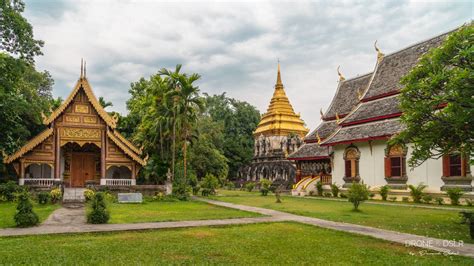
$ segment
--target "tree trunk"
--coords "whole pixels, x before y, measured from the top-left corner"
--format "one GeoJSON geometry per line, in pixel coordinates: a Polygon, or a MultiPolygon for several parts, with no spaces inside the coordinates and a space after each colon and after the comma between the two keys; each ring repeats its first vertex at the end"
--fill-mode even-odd
{"type": "Polygon", "coordinates": [[[172,155],[172,178],[171,180],[173,181],[175,177],[175,155],[176,137],[176,114],[174,109],[173,112],[173,134],[172,155]]]}

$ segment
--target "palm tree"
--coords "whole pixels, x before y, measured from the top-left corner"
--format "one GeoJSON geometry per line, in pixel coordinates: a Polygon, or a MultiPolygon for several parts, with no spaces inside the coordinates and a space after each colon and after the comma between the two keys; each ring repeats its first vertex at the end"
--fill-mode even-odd
{"type": "Polygon", "coordinates": [[[178,125],[181,130],[181,139],[183,142],[183,148],[184,180],[186,183],[187,173],[187,146],[190,139],[190,134],[192,126],[197,119],[198,110],[203,109],[203,103],[202,99],[199,95],[199,87],[193,85],[193,83],[198,80],[201,76],[195,73],[189,76],[185,74],[180,73],[181,65],[177,65],[174,72],[164,69],[160,70],[160,74],[166,76],[168,83],[171,89],[168,96],[172,103],[173,125],[173,145],[172,152],[173,178],[174,176],[175,153],[177,132],[176,129],[178,125]]]}
{"type": "Polygon", "coordinates": [[[107,103],[104,98],[105,97],[99,97],[99,102],[101,106],[105,109],[105,108],[113,106],[112,102],[108,101],[107,103]]]}

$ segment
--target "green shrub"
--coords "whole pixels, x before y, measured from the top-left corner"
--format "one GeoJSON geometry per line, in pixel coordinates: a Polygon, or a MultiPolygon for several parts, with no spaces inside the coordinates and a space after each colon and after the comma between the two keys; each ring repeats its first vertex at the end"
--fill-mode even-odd
{"type": "Polygon", "coordinates": [[[373,199],[375,197],[375,193],[371,192],[369,194],[370,199],[373,199]]]}
{"type": "Polygon", "coordinates": [[[206,176],[202,179],[201,183],[202,193],[203,196],[214,195],[216,194],[216,189],[217,189],[219,185],[219,181],[217,177],[216,177],[212,174],[206,174],[206,176]]]}
{"type": "Polygon", "coordinates": [[[347,198],[347,195],[344,193],[340,193],[340,197],[343,198],[347,198]]]}
{"type": "Polygon", "coordinates": [[[443,205],[444,203],[444,199],[442,197],[438,197],[434,200],[436,201],[438,205],[443,205]]]}
{"type": "Polygon", "coordinates": [[[85,199],[87,202],[92,200],[94,198],[95,194],[95,192],[94,191],[90,189],[86,189],[84,192],[84,195],[85,199]]]}
{"type": "Polygon", "coordinates": [[[100,192],[96,193],[92,201],[91,207],[92,209],[87,215],[87,219],[88,223],[97,224],[103,224],[107,223],[110,218],[110,215],[107,209],[107,206],[105,198],[105,194],[103,192],[100,192]]]}
{"type": "Polygon", "coordinates": [[[14,181],[9,181],[3,184],[0,184],[0,196],[3,196],[1,197],[7,200],[5,201],[9,201],[11,202],[15,200],[16,196],[17,193],[20,192],[20,186],[14,181]]]}
{"type": "Polygon", "coordinates": [[[473,206],[473,201],[469,199],[465,199],[465,202],[467,206],[473,206]]]}
{"type": "Polygon", "coordinates": [[[385,186],[380,187],[380,191],[379,192],[383,201],[386,201],[387,199],[387,198],[390,188],[388,185],[383,185],[385,186]]]}
{"type": "Polygon", "coordinates": [[[62,197],[62,194],[61,189],[57,188],[55,188],[50,191],[50,198],[52,203],[54,204],[58,202],[62,197]]]}
{"type": "Polygon", "coordinates": [[[332,193],[328,192],[324,192],[323,195],[325,197],[332,197],[332,193]]]}
{"type": "Polygon", "coordinates": [[[459,205],[459,200],[464,193],[460,188],[451,188],[447,190],[447,193],[451,201],[451,204],[455,206],[459,205]]]}
{"type": "Polygon", "coordinates": [[[189,200],[191,189],[190,187],[183,182],[178,182],[173,185],[173,189],[172,194],[175,198],[181,201],[185,201],[189,200]]]}
{"type": "Polygon", "coordinates": [[[235,188],[235,184],[233,182],[229,181],[228,181],[226,185],[226,189],[229,190],[234,190],[235,188]]]}
{"type": "Polygon", "coordinates": [[[199,192],[201,188],[200,185],[196,185],[192,187],[192,191],[193,195],[198,195],[199,192]]]}
{"type": "Polygon", "coordinates": [[[409,185],[408,187],[410,190],[410,194],[412,197],[414,202],[416,203],[420,203],[422,198],[424,194],[423,190],[427,187],[427,186],[422,183],[421,183],[416,186],[416,187],[413,185],[409,185]]]}
{"type": "Polygon", "coordinates": [[[431,203],[433,199],[431,195],[424,195],[423,198],[423,202],[429,204],[431,203]]]}
{"type": "Polygon", "coordinates": [[[334,184],[331,184],[331,192],[333,196],[334,197],[338,197],[339,193],[339,185],[338,187],[336,183],[332,183],[334,184]]]}
{"type": "Polygon", "coordinates": [[[39,222],[39,218],[37,214],[33,211],[33,207],[30,198],[29,194],[26,190],[18,195],[18,198],[19,202],[17,207],[17,211],[14,217],[15,222],[17,227],[28,227],[37,225],[39,222]]]}
{"type": "Polygon", "coordinates": [[[391,197],[387,198],[392,202],[395,202],[397,199],[397,197],[393,196],[395,197],[391,197]]]}
{"type": "Polygon", "coordinates": [[[249,182],[245,184],[245,187],[246,191],[251,192],[252,192],[252,191],[255,187],[255,183],[253,182],[249,182]]]}
{"type": "Polygon", "coordinates": [[[409,197],[402,197],[402,202],[407,202],[405,203],[409,202],[409,197]]]}
{"type": "Polygon", "coordinates": [[[323,194],[323,184],[319,181],[317,181],[316,186],[318,196],[322,196],[323,194]]]}
{"type": "Polygon", "coordinates": [[[366,200],[368,199],[369,191],[368,186],[362,183],[353,183],[351,187],[349,188],[348,193],[348,199],[353,205],[355,210],[357,211],[360,204],[366,200]]]}
{"type": "Polygon", "coordinates": [[[43,192],[45,191],[38,193],[38,203],[41,204],[47,204],[49,202],[50,198],[50,194],[47,192],[43,192]]]}
{"type": "Polygon", "coordinates": [[[260,182],[260,191],[262,196],[267,196],[267,195],[269,191],[270,186],[272,185],[272,181],[271,181],[267,179],[261,179],[260,182]]]}

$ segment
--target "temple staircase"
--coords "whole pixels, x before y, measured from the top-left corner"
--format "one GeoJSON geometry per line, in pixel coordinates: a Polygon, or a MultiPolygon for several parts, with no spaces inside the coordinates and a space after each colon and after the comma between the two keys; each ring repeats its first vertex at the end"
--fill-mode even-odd
{"type": "Polygon", "coordinates": [[[316,191],[316,186],[315,188],[317,181],[321,179],[320,178],[319,176],[313,177],[309,176],[302,179],[296,184],[293,186],[292,193],[293,196],[302,196],[309,195],[310,190],[311,191],[316,191]]]}
{"type": "Polygon", "coordinates": [[[84,203],[85,201],[84,191],[87,189],[83,188],[64,188],[63,197],[63,203],[84,203]]]}

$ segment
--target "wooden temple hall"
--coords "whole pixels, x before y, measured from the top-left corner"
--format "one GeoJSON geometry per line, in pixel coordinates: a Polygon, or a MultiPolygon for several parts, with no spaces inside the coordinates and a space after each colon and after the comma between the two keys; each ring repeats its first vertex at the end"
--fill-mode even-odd
{"type": "Polygon", "coordinates": [[[4,158],[4,163],[12,164],[18,176],[20,185],[47,186],[62,184],[67,187],[83,187],[89,185],[125,186],[136,185],[135,179],[139,170],[145,163],[141,156],[141,150],[137,148],[116,130],[117,117],[112,117],[104,110],[95,96],[87,79],[85,69],[81,65],[81,75],[70,95],[62,104],[47,117],[43,115],[43,121],[47,128],[28,142],[16,152],[4,158]]]}

